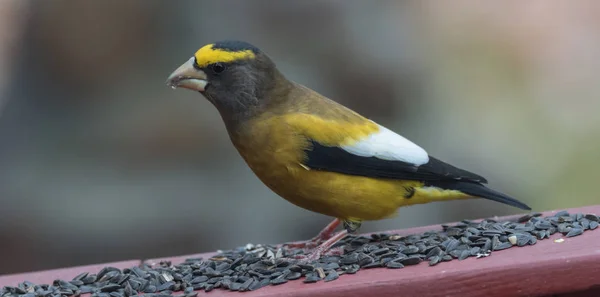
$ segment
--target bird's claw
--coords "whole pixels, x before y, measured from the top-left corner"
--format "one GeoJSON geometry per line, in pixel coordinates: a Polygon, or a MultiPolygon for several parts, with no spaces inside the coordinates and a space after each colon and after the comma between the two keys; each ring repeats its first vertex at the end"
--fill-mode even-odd
{"type": "Polygon", "coordinates": [[[328,250],[318,247],[313,249],[314,250],[307,254],[300,254],[292,256],[288,258],[291,262],[298,264],[309,264],[318,261],[321,257],[326,256],[341,256],[344,252],[343,247],[339,247],[327,249],[328,250]]]}

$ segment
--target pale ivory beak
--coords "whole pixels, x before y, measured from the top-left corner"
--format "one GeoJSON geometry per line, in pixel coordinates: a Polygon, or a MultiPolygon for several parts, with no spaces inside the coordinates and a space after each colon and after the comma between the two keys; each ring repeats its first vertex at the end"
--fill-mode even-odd
{"type": "Polygon", "coordinates": [[[194,68],[194,57],[193,57],[176,69],[168,78],[166,82],[167,85],[174,89],[180,87],[192,90],[203,92],[208,84],[206,74],[201,70],[194,68]]]}

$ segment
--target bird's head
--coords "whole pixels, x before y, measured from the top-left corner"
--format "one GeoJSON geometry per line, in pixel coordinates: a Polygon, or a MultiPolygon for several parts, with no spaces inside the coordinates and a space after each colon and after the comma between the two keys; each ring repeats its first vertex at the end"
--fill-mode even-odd
{"type": "Polygon", "coordinates": [[[267,99],[270,90],[277,87],[279,81],[285,80],[268,56],[256,47],[246,42],[240,41],[221,41],[200,47],[192,57],[173,72],[167,79],[167,85],[173,88],[180,87],[200,92],[212,103],[216,106],[223,115],[229,117],[247,113],[259,106],[267,99]]]}

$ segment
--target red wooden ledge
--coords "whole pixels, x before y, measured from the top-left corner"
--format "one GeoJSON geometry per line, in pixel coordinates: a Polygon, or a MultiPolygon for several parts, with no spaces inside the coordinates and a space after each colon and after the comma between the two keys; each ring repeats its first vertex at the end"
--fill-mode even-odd
{"type": "MultiPolygon", "coordinates": [[[[326,297],[345,296],[350,297],[357,296],[416,296],[420,297],[453,296],[469,297],[474,296],[561,296],[596,297],[600,296],[600,230],[587,231],[578,237],[566,238],[557,233],[549,239],[540,240],[534,246],[514,247],[501,251],[492,252],[492,256],[480,259],[470,258],[462,261],[454,260],[431,267],[425,262],[418,265],[395,270],[381,268],[361,270],[353,275],[342,275],[338,280],[326,283],[322,281],[314,284],[305,284],[300,280],[294,281],[278,286],[270,286],[251,292],[232,292],[216,289],[209,293],[199,292],[199,296],[245,296],[249,297],[286,296],[294,297],[305,296],[326,297]],[[559,243],[553,240],[561,237],[565,240],[559,243]]],[[[47,283],[58,278],[69,279],[84,271],[97,272],[104,266],[109,265],[122,268],[138,264],[138,261],[124,262],[74,268],[67,270],[57,270],[27,274],[22,274],[0,277],[0,285],[14,285],[24,280],[47,283]]],[[[151,263],[168,260],[175,264],[192,257],[209,257],[215,253],[208,253],[176,257],[155,259],[146,261],[151,263]]],[[[420,233],[430,230],[442,230],[440,225],[392,231],[402,235],[420,233]]],[[[567,210],[571,213],[578,212],[600,214],[600,205],[567,210]]],[[[556,212],[544,212],[545,217],[556,212]]],[[[514,217],[497,218],[503,221],[514,217]]]]}

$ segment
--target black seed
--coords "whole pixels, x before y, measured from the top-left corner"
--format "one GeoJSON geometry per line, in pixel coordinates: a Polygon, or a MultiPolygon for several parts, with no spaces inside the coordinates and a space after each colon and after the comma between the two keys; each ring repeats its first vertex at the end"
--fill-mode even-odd
{"type": "Polygon", "coordinates": [[[305,283],[315,283],[321,280],[321,278],[316,274],[310,274],[302,281],[305,283]]]}
{"type": "Polygon", "coordinates": [[[249,288],[250,291],[258,290],[259,289],[269,285],[270,284],[270,280],[268,279],[263,279],[259,281],[255,281],[249,288]]]}
{"type": "Polygon", "coordinates": [[[94,283],[96,279],[96,276],[94,275],[89,275],[85,277],[82,280],[83,283],[87,285],[90,284],[94,283]]]}
{"type": "Polygon", "coordinates": [[[497,230],[493,229],[489,229],[482,232],[483,237],[484,236],[489,237],[496,235],[503,235],[504,233],[504,232],[497,230]]]}
{"type": "Polygon", "coordinates": [[[439,246],[436,246],[427,253],[426,258],[427,259],[431,258],[432,257],[441,255],[443,251],[442,250],[439,246]]]}
{"type": "Polygon", "coordinates": [[[119,285],[108,285],[101,288],[100,289],[101,292],[112,292],[117,290],[121,288],[121,286],[119,285]]]}
{"type": "Polygon", "coordinates": [[[358,262],[358,254],[356,253],[352,253],[344,257],[340,260],[340,263],[345,265],[354,264],[358,262]]]}
{"type": "Polygon", "coordinates": [[[90,286],[86,286],[84,285],[79,288],[82,294],[85,294],[93,292],[96,289],[90,286]]]}
{"type": "Polygon", "coordinates": [[[555,214],[554,213],[554,217],[570,216],[569,215],[569,213],[567,211],[563,210],[564,211],[560,211],[555,214]]]}
{"type": "Polygon", "coordinates": [[[519,218],[518,218],[517,222],[521,223],[529,221],[533,216],[530,214],[528,214],[523,216],[519,218]]]}
{"type": "Polygon", "coordinates": [[[492,242],[491,240],[487,240],[481,249],[484,251],[488,251],[492,249],[492,242]]]}
{"type": "Polygon", "coordinates": [[[462,250],[459,256],[458,257],[458,261],[463,260],[469,257],[471,254],[470,250],[462,250]]]}
{"type": "Polygon", "coordinates": [[[589,230],[593,230],[597,228],[598,228],[599,224],[597,221],[591,221],[590,224],[589,228],[591,229],[589,230]]]}
{"type": "Polygon", "coordinates": [[[376,250],[375,250],[371,252],[371,254],[376,255],[380,255],[384,254],[389,251],[389,248],[381,248],[376,250]]]}
{"type": "Polygon", "coordinates": [[[157,287],[157,289],[158,291],[173,290],[175,286],[175,282],[171,281],[169,281],[157,287]]]}
{"type": "Polygon", "coordinates": [[[324,280],[326,282],[332,281],[337,279],[339,278],[339,274],[334,270],[331,270],[327,275],[324,280]]]}
{"type": "Polygon", "coordinates": [[[373,263],[363,266],[361,267],[365,269],[373,268],[382,267],[382,263],[378,262],[373,262],[373,263]]]}
{"type": "Polygon", "coordinates": [[[432,266],[436,265],[442,261],[442,257],[438,256],[432,256],[429,260],[429,265],[432,266]]]}
{"type": "Polygon", "coordinates": [[[205,288],[208,284],[206,283],[198,283],[200,284],[195,284],[191,287],[195,290],[200,290],[205,288]]]}
{"type": "MultiPolygon", "coordinates": [[[[234,291],[239,291],[241,288],[242,284],[241,283],[233,282],[235,283],[231,283],[229,287],[229,290],[234,291]]],[[[215,284],[215,288],[219,288],[218,284],[219,283],[215,284]]]]}
{"type": "Polygon", "coordinates": [[[157,287],[153,285],[148,285],[143,291],[143,292],[148,293],[153,293],[157,292],[157,287]]]}
{"type": "Polygon", "coordinates": [[[135,266],[131,268],[132,272],[137,276],[141,278],[145,278],[147,275],[147,273],[145,272],[140,268],[136,266],[135,266]]]}
{"type": "Polygon", "coordinates": [[[583,234],[584,230],[580,228],[572,228],[566,235],[566,237],[572,237],[577,236],[583,234]]]}
{"type": "Polygon", "coordinates": [[[528,244],[533,245],[537,243],[537,238],[533,236],[531,236],[529,241],[528,244]]]}
{"type": "MultiPolygon", "coordinates": [[[[328,263],[325,265],[321,267],[326,270],[338,269],[340,267],[339,264],[335,263],[328,263]]],[[[363,254],[364,256],[368,257],[370,256],[367,256],[363,254]]]]}
{"type": "Polygon", "coordinates": [[[402,256],[406,257],[407,256],[401,253],[394,252],[390,252],[382,255],[380,255],[377,257],[384,258],[393,257],[402,256]]]}
{"type": "Polygon", "coordinates": [[[590,220],[589,220],[585,218],[581,219],[580,222],[581,226],[584,230],[588,230],[590,225],[590,220]]]}
{"type": "Polygon", "coordinates": [[[558,223],[570,223],[574,222],[574,219],[570,217],[566,216],[561,216],[563,217],[559,217],[558,221],[560,222],[558,223]]]}
{"type": "Polygon", "coordinates": [[[288,269],[293,272],[300,272],[302,271],[302,267],[301,267],[297,265],[293,265],[288,268],[288,269]]]}
{"type": "Polygon", "coordinates": [[[394,269],[404,268],[404,266],[403,264],[398,262],[391,261],[389,262],[385,265],[387,268],[394,269]]]}
{"type": "Polygon", "coordinates": [[[536,229],[544,229],[546,230],[552,228],[553,226],[549,221],[541,220],[537,222],[534,225],[536,229]]]}
{"type": "Polygon", "coordinates": [[[495,250],[500,243],[499,237],[498,235],[494,235],[492,238],[491,245],[491,249],[494,250],[495,250]]]}
{"type": "Polygon", "coordinates": [[[455,249],[460,245],[460,241],[457,240],[453,238],[446,244],[445,251],[448,252],[449,252],[455,249]]]}
{"type": "Polygon", "coordinates": [[[359,260],[359,266],[363,267],[370,264],[374,262],[374,259],[371,257],[367,256],[359,260]]]}
{"type": "Polygon", "coordinates": [[[299,264],[297,265],[299,266],[303,269],[308,271],[312,271],[314,270],[314,266],[313,265],[299,264]]]}
{"type": "Polygon", "coordinates": [[[289,273],[286,277],[287,280],[294,280],[298,279],[303,275],[299,272],[293,272],[289,273]]]}
{"type": "Polygon", "coordinates": [[[516,234],[517,240],[516,245],[520,247],[527,245],[533,237],[531,235],[527,234],[516,234]]]}
{"type": "Polygon", "coordinates": [[[421,262],[422,260],[420,257],[410,256],[409,257],[398,261],[404,265],[415,265],[421,262]]]}
{"type": "Polygon", "coordinates": [[[566,234],[571,231],[572,227],[565,223],[560,223],[557,228],[558,232],[565,234],[566,234]]]}
{"type": "Polygon", "coordinates": [[[448,236],[458,236],[462,235],[463,231],[462,229],[454,227],[450,227],[452,228],[448,228],[446,232],[447,232],[448,236]]]}
{"type": "Polygon", "coordinates": [[[584,215],[584,219],[585,218],[588,220],[596,222],[600,222],[600,218],[597,216],[593,214],[588,214],[584,215]]]}
{"type": "Polygon", "coordinates": [[[499,244],[494,248],[494,251],[504,250],[505,249],[510,248],[512,245],[508,242],[504,242],[499,244]]]}
{"type": "Polygon", "coordinates": [[[242,292],[249,291],[250,286],[254,283],[255,280],[253,278],[249,278],[240,286],[239,291],[242,292]]]}
{"type": "Polygon", "coordinates": [[[201,276],[196,277],[190,281],[191,284],[195,284],[207,281],[209,278],[206,276],[203,275],[201,276]]]}
{"type": "Polygon", "coordinates": [[[360,268],[360,266],[353,264],[354,265],[345,266],[345,267],[341,269],[343,269],[345,273],[350,274],[355,274],[360,268]]]}
{"type": "Polygon", "coordinates": [[[456,246],[456,250],[460,250],[461,251],[469,249],[469,246],[465,244],[463,244],[459,245],[457,248],[456,246]]]}
{"type": "Polygon", "coordinates": [[[89,273],[88,272],[84,272],[74,277],[72,280],[77,281],[81,281],[86,277],[87,277],[89,273]]]}
{"type": "Polygon", "coordinates": [[[100,280],[109,273],[113,272],[112,276],[113,275],[114,277],[114,273],[119,274],[122,272],[117,268],[113,267],[104,267],[96,276],[96,280],[100,280]]]}
{"type": "Polygon", "coordinates": [[[412,245],[411,245],[402,250],[401,253],[408,255],[415,254],[419,252],[419,250],[416,246],[412,245]]]}

